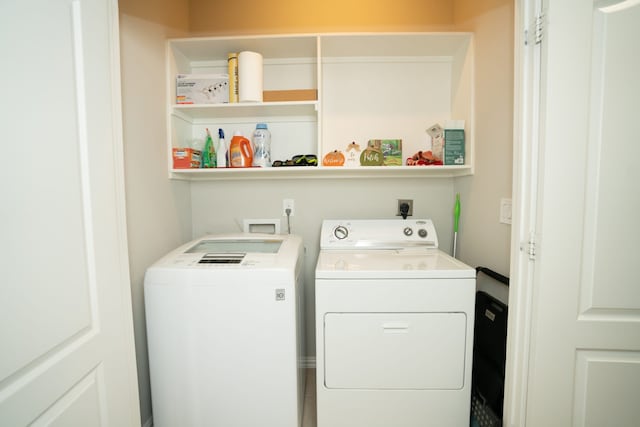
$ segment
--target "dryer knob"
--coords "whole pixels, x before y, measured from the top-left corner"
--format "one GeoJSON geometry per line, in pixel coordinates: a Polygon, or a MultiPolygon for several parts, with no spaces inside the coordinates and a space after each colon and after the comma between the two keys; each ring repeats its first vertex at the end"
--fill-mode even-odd
{"type": "Polygon", "coordinates": [[[343,240],[348,237],[349,232],[347,228],[346,227],[341,225],[342,226],[337,226],[334,230],[333,235],[339,240],[343,240]]]}
{"type": "Polygon", "coordinates": [[[428,234],[427,230],[425,229],[419,229],[418,231],[418,235],[422,238],[426,238],[428,234]]]}
{"type": "Polygon", "coordinates": [[[403,231],[405,236],[410,236],[414,233],[413,232],[412,228],[408,227],[405,227],[403,231]]]}

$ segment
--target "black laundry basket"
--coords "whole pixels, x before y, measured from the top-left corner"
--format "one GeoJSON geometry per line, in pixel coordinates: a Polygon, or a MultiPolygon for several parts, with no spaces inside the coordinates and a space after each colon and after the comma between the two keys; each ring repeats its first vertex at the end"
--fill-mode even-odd
{"type": "MultiPolygon", "coordinates": [[[[473,356],[471,411],[471,426],[490,427],[502,426],[502,418],[504,394],[504,388],[508,307],[503,303],[484,291],[477,291],[476,296],[475,321],[473,356]]],[[[508,286],[509,279],[489,269],[482,267],[477,267],[477,273],[484,273],[508,286]]]]}

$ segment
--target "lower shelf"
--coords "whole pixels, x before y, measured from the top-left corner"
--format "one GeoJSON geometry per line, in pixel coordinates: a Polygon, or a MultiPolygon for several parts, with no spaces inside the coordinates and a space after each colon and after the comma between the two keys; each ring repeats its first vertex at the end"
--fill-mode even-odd
{"type": "Polygon", "coordinates": [[[473,166],[462,166],[375,166],[350,168],[346,167],[298,167],[244,168],[183,169],[171,169],[169,175],[170,179],[185,180],[240,180],[263,179],[310,179],[353,178],[414,178],[418,177],[431,178],[446,178],[473,175],[473,166]]]}

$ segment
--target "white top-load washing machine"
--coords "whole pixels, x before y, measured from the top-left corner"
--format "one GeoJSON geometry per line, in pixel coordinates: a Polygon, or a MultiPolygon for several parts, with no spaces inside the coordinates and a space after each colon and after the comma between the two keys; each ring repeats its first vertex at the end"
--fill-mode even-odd
{"type": "Polygon", "coordinates": [[[318,427],[386,427],[469,426],[475,289],[475,270],[438,249],[437,233],[431,220],[399,220],[324,220],[321,233],[321,247],[316,269],[316,339],[318,427]]]}
{"type": "Polygon", "coordinates": [[[305,379],[302,363],[303,347],[303,247],[301,238],[291,235],[235,234],[208,236],[183,245],[162,258],[147,270],[144,283],[148,346],[154,427],[198,426],[245,427],[249,426],[294,427],[301,426],[305,379]]]}

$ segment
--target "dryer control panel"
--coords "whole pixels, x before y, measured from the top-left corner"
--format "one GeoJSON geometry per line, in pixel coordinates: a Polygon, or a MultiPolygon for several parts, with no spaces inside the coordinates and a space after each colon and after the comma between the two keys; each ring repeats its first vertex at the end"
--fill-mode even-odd
{"type": "Polygon", "coordinates": [[[325,220],[322,225],[321,238],[321,249],[341,249],[360,248],[383,249],[401,249],[419,246],[423,247],[438,248],[438,241],[436,231],[432,221],[429,219],[395,220],[325,220]]]}

